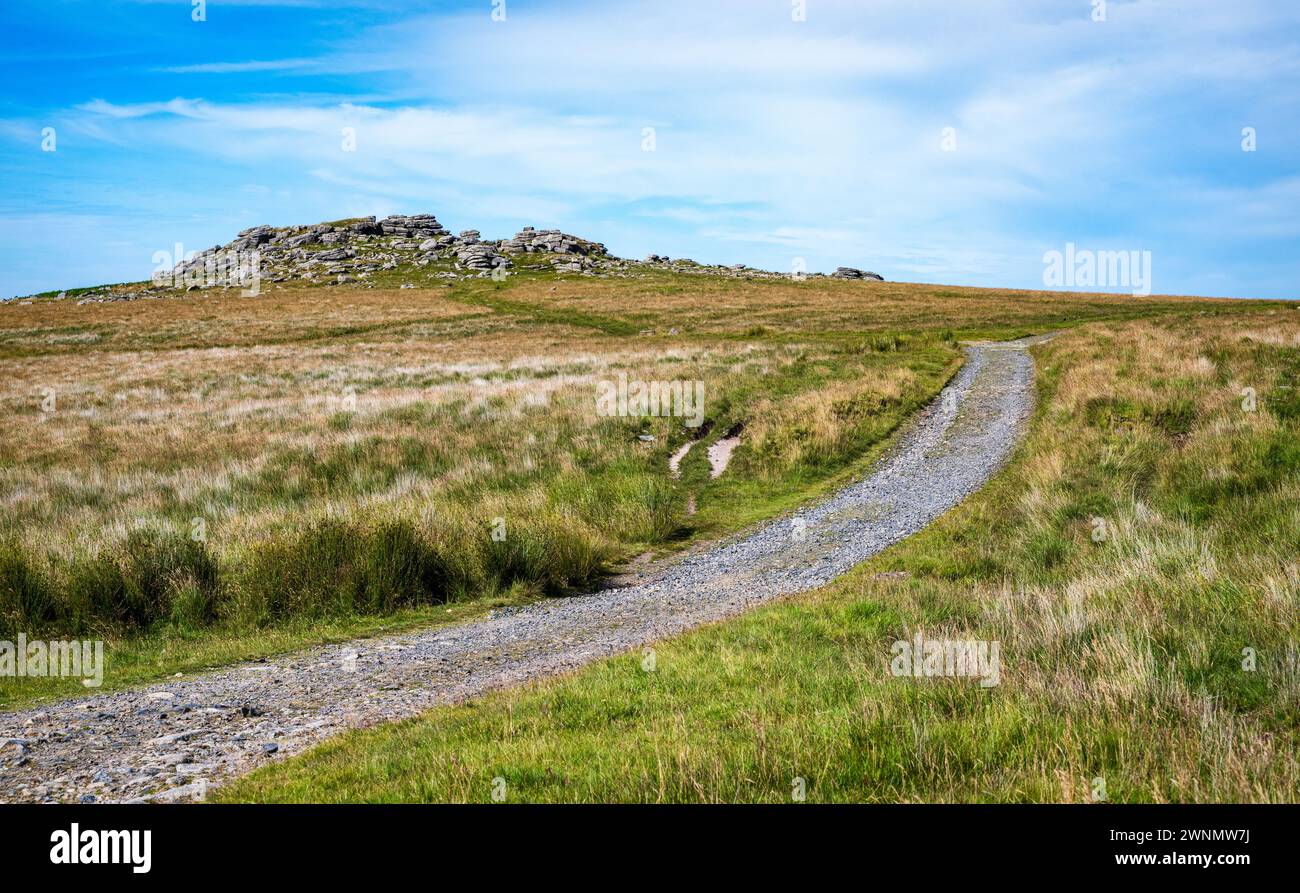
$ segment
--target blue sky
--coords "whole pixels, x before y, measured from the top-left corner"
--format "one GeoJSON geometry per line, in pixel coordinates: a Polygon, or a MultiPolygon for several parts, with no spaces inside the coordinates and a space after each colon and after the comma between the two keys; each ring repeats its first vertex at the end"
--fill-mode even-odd
{"type": "Polygon", "coordinates": [[[789,271],[798,257],[813,271],[856,265],[898,280],[1042,288],[1044,252],[1065,248],[1150,251],[1156,292],[1289,298],[1300,296],[1300,5],[1292,0],[1111,0],[1097,22],[1091,0],[807,0],[801,22],[791,0],[656,0],[652,2],[504,0],[504,21],[493,20],[494,0],[419,3],[370,0],[208,0],[205,21],[192,21],[192,0],[4,0],[0,22],[0,296],[149,277],[155,251],[211,247],[251,225],[309,223],[358,215],[430,212],[451,229],[479,228],[489,238],[509,236],[522,226],[555,227],[604,242],[620,256],[660,254],[789,271]],[[1244,127],[1255,128],[1257,150],[1241,151],[1244,127]],[[42,151],[42,129],[55,128],[55,152],[42,151]],[[343,150],[343,128],[355,131],[356,151],[343,150]],[[955,151],[944,151],[944,128],[955,131],[955,151]]]}

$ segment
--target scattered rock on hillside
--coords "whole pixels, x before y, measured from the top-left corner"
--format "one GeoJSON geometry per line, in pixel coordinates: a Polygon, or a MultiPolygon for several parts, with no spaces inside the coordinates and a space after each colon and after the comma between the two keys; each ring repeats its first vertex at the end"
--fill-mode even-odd
{"type": "MultiPolygon", "coordinates": [[[[230,243],[201,251],[157,275],[154,281],[78,291],[79,304],[163,296],[215,288],[277,288],[277,283],[348,284],[355,288],[392,287],[413,283],[413,274],[422,280],[420,287],[428,287],[433,279],[451,280],[489,276],[499,269],[550,270],[557,273],[614,278],[642,278],[655,271],[751,280],[789,279],[791,274],[758,269],[744,265],[708,265],[651,253],[643,262],[611,256],[604,244],[552,229],[525,227],[509,239],[484,240],[478,230],[468,229],[453,235],[431,214],[357,218],[311,225],[278,227],[260,225],[240,231],[230,243]],[[389,278],[375,275],[400,270],[389,278]]],[[[841,266],[833,278],[883,281],[878,274],[841,266]]],[[[817,272],[805,278],[822,278],[817,272]]]]}

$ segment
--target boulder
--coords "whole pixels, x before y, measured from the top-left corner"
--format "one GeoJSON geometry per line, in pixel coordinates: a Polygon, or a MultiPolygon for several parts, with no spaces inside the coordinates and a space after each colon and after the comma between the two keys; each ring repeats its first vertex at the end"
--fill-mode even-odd
{"type": "Polygon", "coordinates": [[[487,243],[478,242],[469,244],[462,242],[454,248],[455,256],[460,263],[471,270],[482,271],[489,271],[497,267],[509,267],[511,263],[509,259],[498,253],[494,247],[487,243]]]}
{"type": "Polygon", "coordinates": [[[360,221],[352,223],[348,229],[353,233],[359,235],[378,235],[382,234],[382,227],[377,224],[375,217],[371,216],[360,221]]]}
{"type": "Polygon", "coordinates": [[[835,272],[831,274],[831,278],[858,280],[863,280],[884,281],[883,277],[873,272],[860,270],[860,269],[848,267],[838,267],[835,272]]]}
{"type": "Polygon", "coordinates": [[[608,252],[603,244],[589,241],[557,230],[536,230],[531,227],[525,227],[511,239],[501,242],[501,250],[508,253],[538,252],[587,256],[592,255],[604,256],[608,252]]]}
{"type": "Polygon", "coordinates": [[[433,215],[422,214],[406,216],[392,215],[377,223],[382,234],[393,235],[411,238],[427,238],[437,236],[447,231],[441,226],[433,215]]]}

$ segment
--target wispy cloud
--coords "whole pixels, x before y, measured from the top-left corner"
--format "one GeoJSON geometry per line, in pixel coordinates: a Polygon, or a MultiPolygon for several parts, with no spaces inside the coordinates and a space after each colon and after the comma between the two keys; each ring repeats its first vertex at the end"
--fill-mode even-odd
{"type": "Polygon", "coordinates": [[[160,67],[159,71],[180,74],[194,74],[198,73],[211,74],[246,73],[299,70],[318,67],[317,60],[303,58],[297,59],[268,60],[239,62],[216,62],[160,67]]]}
{"type": "Polygon", "coordinates": [[[178,97],[168,101],[130,104],[116,104],[99,98],[77,106],[77,110],[96,116],[118,119],[133,119],[161,115],[168,115],[189,118],[200,118],[205,116],[205,105],[201,101],[186,99],[178,97]]]}

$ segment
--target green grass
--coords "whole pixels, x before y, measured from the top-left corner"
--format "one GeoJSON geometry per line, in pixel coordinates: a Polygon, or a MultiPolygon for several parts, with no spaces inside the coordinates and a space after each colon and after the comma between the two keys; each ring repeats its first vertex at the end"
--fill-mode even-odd
{"type": "MultiPolygon", "coordinates": [[[[631,321],[611,316],[567,308],[553,307],[505,298],[518,283],[518,277],[525,274],[513,274],[507,280],[463,283],[450,295],[452,299],[470,306],[487,308],[512,318],[537,323],[565,325],[594,330],[606,335],[623,337],[636,335],[641,327],[631,321]]],[[[529,278],[552,282],[553,277],[533,275],[529,278]]]]}
{"type": "Polygon", "coordinates": [[[299,757],[266,767],[218,791],[225,801],[491,801],[494,779],[505,779],[507,801],[789,802],[800,779],[813,802],[982,801],[1293,801],[1300,797],[1300,674],[1296,657],[1300,596],[1300,435],[1284,373],[1300,339],[1300,325],[1268,312],[1240,317],[1093,325],[1038,348],[1040,401],[1030,434],[1011,464],[990,485],[934,525],[821,590],[658,644],[652,673],[637,653],[601,661],[573,675],[435,710],[417,719],[341,736],[299,757]],[[1001,647],[1001,684],[987,690],[969,680],[896,678],[889,673],[890,644],[919,631],[928,638],[997,640],[1001,647]],[[1239,391],[1248,384],[1259,390],[1259,410],[1244,411],[1239,391]]]}

